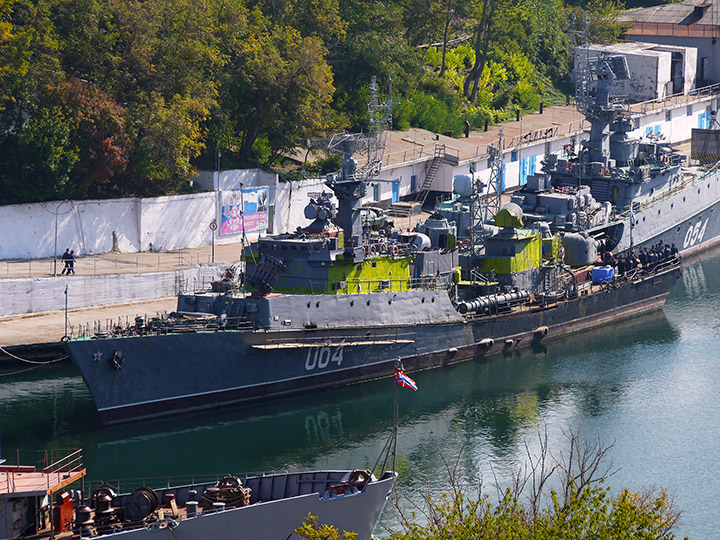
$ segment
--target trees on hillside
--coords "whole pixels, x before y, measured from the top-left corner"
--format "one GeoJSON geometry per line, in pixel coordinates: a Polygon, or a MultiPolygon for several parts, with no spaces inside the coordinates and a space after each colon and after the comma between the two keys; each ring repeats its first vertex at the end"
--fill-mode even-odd
{"type": "MultiPolygon", "coordinates": [[[[243,162],[272,164],[284,151],[336,130],[366,128],[368,85],[373,74],[382,82],[392,79],[399,125],[457,132],[466,117],[476,125],[536,106],[551,81],[567,79],[570,55],[564,32],[570,11],[561,0],[386,0],[55,0],[0,0],[0,203],[72,197],[146,196],[183,191],[194,174],[196,159],[219,152],[243,162]],[[472,35],[472,41],[447,47],[452,38],[472,35]]],[[[596,36],[617,36],[615,0],[593,0],[596,36]]]]}

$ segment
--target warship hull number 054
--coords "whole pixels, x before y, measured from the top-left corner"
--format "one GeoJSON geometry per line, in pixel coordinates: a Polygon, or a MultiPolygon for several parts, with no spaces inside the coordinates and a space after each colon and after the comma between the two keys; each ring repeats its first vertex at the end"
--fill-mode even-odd
{"type": "MultiPolygon", "coordinates": [[[[244,251],[245,272],[242,284],[230,278],[214,283],[211,291],[179,295],[176,313],[104,332],[90,331],[65,343],[66,349],[88,386],[103,422],[113,423],[360,382],[392,375],[397,358],[409,373],[525,346],[543,346],[541,341],[624,319],[661,306],[680,273],[679,259],[672,255],[616,272],[613,268],[595,266],[600,244],[619,250],[626,236],[619,232],[626,221],[619,209],[593,200],[593,208],[610,218],[594,229],[571,228],[583,224],[541,220],[526,208],[528,201],[500,206],[489,193],[496,193],[501,162],[498,147],[490,147],[493,168],[489,187],[471,176],[457,179],[467,188],[473,216],[469,239],[459,240],[454,224],[432,215],[433,231],[398,234],[372,230],[360,205],[369,179],[378,174],[392,104],[377,101],[374,82],[368,133],[335,135],[328,147],[342,155],[342,170],[326,179],[327,192],[313,194],[304,214],[311,224],[296,232],[261,238],[244,251]]],[[[583,178],[567,176],[565,162],[549,159],[547,171],[536,177],[535,184],[547,181],[544,194],[551,195],[554,171],[561,168],[557,182],[574,185],[567,189],[558,184],[557,193],[575,200],[591,188],[583,178]]],[[[617,163],[602,163],[624,185],[642,191],[646,185],[617,163]]],[[[600,170],[591,154],[577,157],[572,169],[600,170]]],[[[694,228],[689,240],[703,243],[710,237],[710,225],[694,228]]],[[[663,153],[659,162],[684,182],[675,153],[666,166],[663,153]]],[[[659,165],[640,165],[641,174],[653,178],[659,165]]],[[[642,231],[642,242],[651,242],[653,234],[642,231]]]]}

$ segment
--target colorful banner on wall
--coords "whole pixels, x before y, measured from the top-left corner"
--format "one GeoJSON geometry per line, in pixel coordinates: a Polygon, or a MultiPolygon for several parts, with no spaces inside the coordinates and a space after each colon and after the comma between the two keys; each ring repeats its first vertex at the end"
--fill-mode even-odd
{"type": "Polygon", "coordinates": [[[243,230],[243,222],[245,233],[268,229],[268,212],[269,190],[268,186],[262,186],[221,192],[221,214],[220,235],[240,234],[243,230]]]}

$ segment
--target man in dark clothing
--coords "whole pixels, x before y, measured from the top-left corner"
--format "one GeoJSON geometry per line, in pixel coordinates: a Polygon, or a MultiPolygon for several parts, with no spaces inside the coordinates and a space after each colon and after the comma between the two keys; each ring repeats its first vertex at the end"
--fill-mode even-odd
{"type": "Polygon", "coordinates": [[[70,250],[69,257],[66,263],[68,266],[68,275],[71,274],[75,275],[74,265],[75,261],[74,250],[70,250]]]}
{"type": "Polygon", "coordinates": [[[672,243],[671,248],[671,255],[673,258],[677,258],[679,251],[678,253],[678,248],[676,247],[674,243],[672,243]]]}
{"type": "Polygon", "coordinates": [[[64,263],[64,267],[61,273],[61,274],[65,275],[67,271],[68,275],[69,274],[70,268],[70,258],[71,256],[69,252],[69,247],[62,256],[62,259],[64,263]]]}
{"type": "Polygon", "coordinates": [[[645,267],[646,269],[648,262],[648,258],[646,248],[642,248],[639,253],[639,257],[640,263],[644,269],[645,267]]]}

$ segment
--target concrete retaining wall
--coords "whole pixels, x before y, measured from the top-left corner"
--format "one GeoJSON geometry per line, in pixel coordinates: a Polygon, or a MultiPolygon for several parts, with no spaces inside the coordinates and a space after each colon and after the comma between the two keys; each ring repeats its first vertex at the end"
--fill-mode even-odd
{"type": "MultiPolygon", "coordinates": [[[[80,201],[55,201],[29,204],[0,206],[0,260],[52,257],[56,243],[58,257],[68,248],[73,249],[77,255],[90,255],[109,252],[115,249],[123,254],[150,250],[163,252],[212,244],[212,232],[209,227],[211,221],[218,220],[220,193],[215,191],[194,194],[140,199],[136,198],[80,201]]],[[[224,171],[219,179],[224,190],[239,189],[241,181],[244,186],[269,185],[270,207],[268,233],[280,233],[294,230],[309,223],[304,217],[303,210],[308,201],[308,193],[330,191],[322,180],[308,180],[300,182],[277,182],[276,175],[255,171],[255,176],[238,171],[224,171]]],[[[215,234],[215,244],[225,244],[241,241],[241,234],[225,235],[215,234]]],[[[248,241],[255,241],[259,233],[248,233],[248,241]]]]}
{"type": "Polygon", "coordinates": [[[86,276],[0,279],[0,317],[61,310],[65,308],[65,286],[68,286],[68,309],[74,309],[110,305],[175,296],[179,291],[202,287],[220,276],[221,270],[219,264],[169,272],[86,276]]]}

